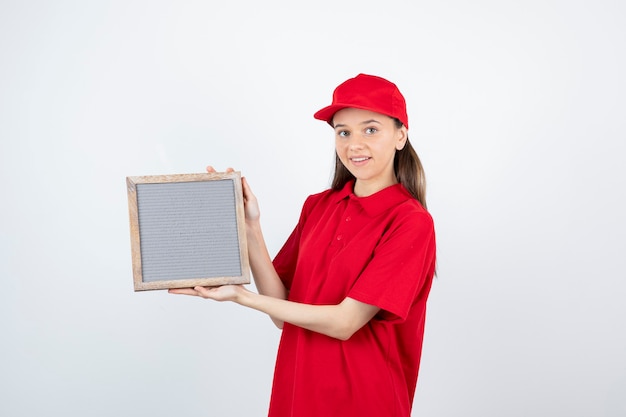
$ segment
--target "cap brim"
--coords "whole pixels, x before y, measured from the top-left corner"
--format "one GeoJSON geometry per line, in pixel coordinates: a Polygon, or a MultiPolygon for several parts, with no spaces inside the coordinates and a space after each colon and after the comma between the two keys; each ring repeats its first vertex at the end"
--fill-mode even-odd
{"type": "Polygon", "coordinates": [[[335,104],[325,107],[318,111],[314,114],[314,118],[320,120],[328,122],[330,124],[333,117],[336,112],[342,109],[349,107],[348,105],[335,104]]]}
{"type": "Polygon", "coordinates": [[[337,103],[323,108],[314,114],[314,118],[320,120],[325,121],[331,125],[332,120],[335,114],[339,111],[346,108],[353,108],[371,111],[378,113],[381,113],[376,110],[366,106],[361,106],[353,104],[341,104],[337,103]]]}

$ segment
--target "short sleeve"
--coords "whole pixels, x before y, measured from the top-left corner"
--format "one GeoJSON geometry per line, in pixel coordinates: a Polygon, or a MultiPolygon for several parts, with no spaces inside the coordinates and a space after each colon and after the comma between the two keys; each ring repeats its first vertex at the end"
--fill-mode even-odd
{"type": "Polygon", "coordinates": [[[297,264],[300,246],[300,241],[302,236],[302,232],[307,216],[308,210],[311,204],[311,197],[308,197],[303,206],[298,223],[297,224],[288,238],[273,260],[273,264],[276,271],[288,291],[291,287],[297,264]]]}
{"type": "Polygon", "coordinates": [[[407,318],[410,308],[417,300],[423,288],[431,282],[434,273],[435,255],[435,236],[432,218],[427,212],[417,212],[413,211],[404,216],[396,218],[392,225],[382,237],[375,249],[372,258],[349,292],[348,297],[355,299],[362,302],[380,307],[383,311],[380,317],[386,320],[396,321],[403,321],[407,318]]]}
{"type": "Polygon", "coordinates": [[[274,267],[278,275],[287,289],[290,289],[295,271],[299,249],[300,234],[300,228],[298,224],[294,229],[289,237],[274,259],[273,262],[274,267]]]}

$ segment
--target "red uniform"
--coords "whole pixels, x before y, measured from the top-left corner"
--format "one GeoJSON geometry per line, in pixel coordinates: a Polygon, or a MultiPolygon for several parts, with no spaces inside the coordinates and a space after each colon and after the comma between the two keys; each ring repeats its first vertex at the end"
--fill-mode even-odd
{"type": "Polygon", "coordinates": [[[410,417],[421,355],[426,305],[435,269],[435,242],[433,222],[427,211],[398,183],[368,197],[356,197],[352,191],[354,183],[350,182],[340,191],[326,191],[309,197],[304,204],[298,224],[274,260],[274,266],[289,291],[289,301],[321,305],[338,304],[346,297],[380,307],[381,311],[346,342],[285,323],[278,351],[269,415],[273,417],[369,417],[410,417]]]}

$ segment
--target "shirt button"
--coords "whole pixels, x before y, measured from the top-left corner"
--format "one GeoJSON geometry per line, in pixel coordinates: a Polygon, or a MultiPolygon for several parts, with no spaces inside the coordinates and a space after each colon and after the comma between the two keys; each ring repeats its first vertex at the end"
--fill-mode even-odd
{"type": "Polygon", "coordinates": [[[344,220],[347,222],[351,221],[351,217],[349,216],[344,220]]]}
{"type": "Polygon", "coordinates": [[[339,235],[335,238],[339,241],[342,240],[343,236],[341,235],[339,235]]]}

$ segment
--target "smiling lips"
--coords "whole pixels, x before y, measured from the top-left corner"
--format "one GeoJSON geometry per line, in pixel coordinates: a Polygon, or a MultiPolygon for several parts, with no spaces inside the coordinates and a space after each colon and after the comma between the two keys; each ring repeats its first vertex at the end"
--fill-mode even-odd
{"type": "Polygon", "coordinates": [[[349,159],[351,160],[351,162],[355,164],[359,164],[365,162],[370,159],[372,158],[368,157],[353,157],[349,159]]]}

